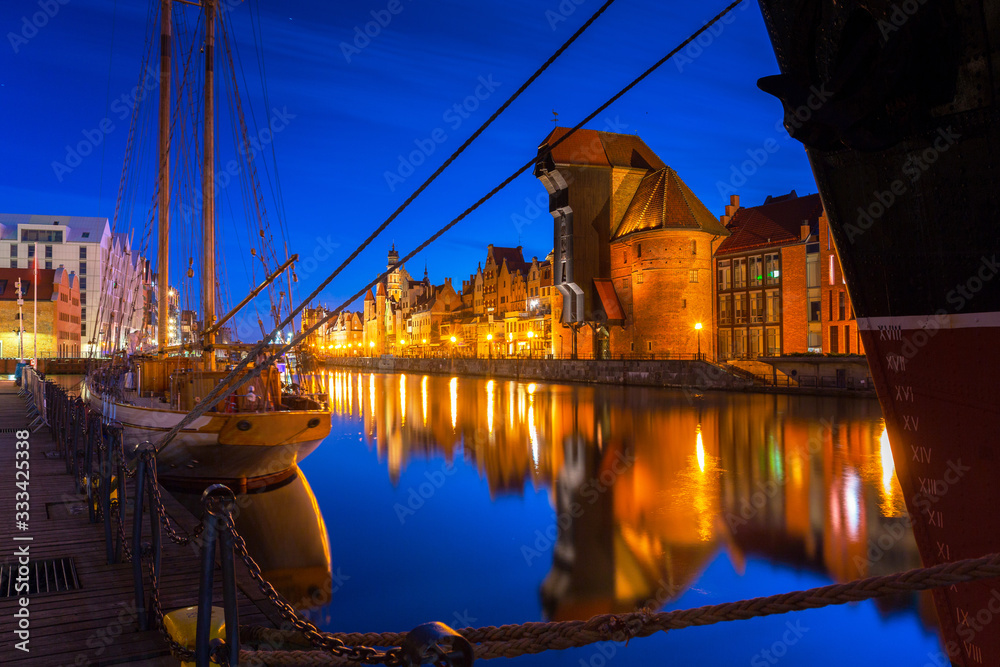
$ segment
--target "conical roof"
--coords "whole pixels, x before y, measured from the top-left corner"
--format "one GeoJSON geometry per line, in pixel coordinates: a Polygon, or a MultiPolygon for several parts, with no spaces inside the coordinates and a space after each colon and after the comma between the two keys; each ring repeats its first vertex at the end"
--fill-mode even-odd
{"type": "Polygon", "coordinates": [[[615,234],[616,239],[632,233],[655,229],[693,229],[716,235],[727,236],[729,232],[670,167],[664,167],[644,176],[615,234]]]}

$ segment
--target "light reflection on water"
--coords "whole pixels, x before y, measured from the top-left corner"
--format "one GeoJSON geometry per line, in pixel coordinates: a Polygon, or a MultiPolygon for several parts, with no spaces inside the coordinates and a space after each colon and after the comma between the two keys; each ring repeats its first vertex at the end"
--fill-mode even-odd
{"type": "MultiPolygon", "coordinates": [[[[439,607],[417,594],[405,594],[385,610],[348,591],[349,610],[334,602],[325,617],[332,628],[369,631],[433,620],[451,622],[454,610],[477,607],[477,624],[587,618],[596,613],[629,611],[643,606],[678,608],[739,599],[749,591],[762,595],[919,567],[877,402],[871,400],[719,393],[691,396],[679,392],[606,386],[530,384],[510,380],[333,372],[332,379],[347,391],[330,393],[335,425],[329,440],[302,465],[311,478],[357,476],[365,491],[317,490],[323,510],[337,513],[364,494],[367,504],[350,506],[386,537],[374,538],[377,545],[407,544],[357,557],[350,544],[342,544],[341,560],[371,574],[357,589],[407,591],[410,577],[446,569],[449,579],[432,590],[452,604],[439,607]],[[439,489],[426,482],[448,464],[458,469],[439,489]],[[489,576],[476,575],[476,560],[490,560],[489,576]],[[419,530],[424,524],[440,528],[432,537],[419,530]],[[468,522],[448,531],[456,515],[468,522]]],[[[824,664],[840,633],[869,633],[925,652],[935,646],[933,610],[928,597],[904,596],[865,604],[881,621],[858,621],[853,607],[830,613],[838,626],[802,642],[822,647],[810,664],[824,664]],[[902,622],[906,627],[886,636],[888,626],[902,622]]],[[[734,634],[733,625],[717,631],[720,638],[734,634]]],[[[332,531],[339,521],[327,516],[332,531]]]]}

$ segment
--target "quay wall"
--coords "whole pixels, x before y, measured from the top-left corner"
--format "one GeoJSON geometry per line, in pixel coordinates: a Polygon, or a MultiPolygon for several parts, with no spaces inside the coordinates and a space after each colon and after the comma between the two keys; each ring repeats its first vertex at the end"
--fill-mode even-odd
{"type": "Polygon", "coordinates": [[[341,358],[326,360],[327,367],[346,368],[389,373],[397,372],[496,377],[545,382],[579,382],[657,387],[735,390],[752,390],[752,382],[736,376],[717,366],[703,361],[685,360],[563,360],[539,359],[413,358],[385,356],[381,357],[341,358]]]}

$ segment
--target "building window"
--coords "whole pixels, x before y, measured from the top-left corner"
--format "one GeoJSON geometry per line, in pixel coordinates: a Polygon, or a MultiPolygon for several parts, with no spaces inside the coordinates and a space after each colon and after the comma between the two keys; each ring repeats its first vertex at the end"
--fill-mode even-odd
{"type": "Polygon", "coordinates": [[[809,303],[809,322],[819,322],[821,318],[821,300],[811,300],[809,303]]]}
{"type": "Polygon", "coordinates": [[[651,352],[652,350],[652,341],[648,341],[647,344],[647,350],[651,352]]]}
{"type": "Polygon", "coordinates": [[[628,277],[627,277],[622,280],[622,285],[623,289],[627,289],[630,285],[630,281],[628,277]]]}
{"type": "Polygon", "coordinates": [[[846,320],[846,313],[845,292],[841,291],[838,294],[838,310],[839,320],[846,320]]]}
{"type": "Polygon", "coordinates": [[[18,245],[16,244],[11,244],[10,247],[10,258],[14,258],[18,256],[18,245]]]}
{"type": "Polygon", "coordinates": [[[829,257],[829,285],[835,285],[835,271],[834,256],[831,254],[829,257]]]}
{"type": "Polygon", "coordinates": [[[764,318],[764,302],[763,293],[759,291],[750,293],[750,311],[751,323],[762,323],[764,318]]]}
{"type": "Polygon", "coordinates": [[[719,304],[718,308],[720,324],[729,325],[732,323],[732,319],[731,296],[727,295],[721,295],[719,298],[719,304]]]}
{"type": "Polygon", "coordinates": [[[749,330],[749,341],[748,356],[751,358],[756,358],[762,354],[762,331],[758,328],[753,328],[749,330]]]}
{"type": "Polygon", "coordinates": [[[87,284],[87,278],[85,277],[80,277],[79,280],[79,288],[81,291],[81,295],[84,290],[86,290],[87,284]]]}
{"type": "Polygon", "coordinates": [[[747,333],[746,329],[736,329],[734,332],[734,341],[733,354],[735,358],[744,358],[747,353],[747,333]]]}
{"type": "Polygon", "coordinates": [[[844,350],[846,354],[851,354],[851,329],[849,325],[844,325],[844,350]]]}
{"type": "Polygon", "coordinates": [[[691,254],[693,255],[697,255],[697,241],[692,239],[691,244],[691,254]]]}
{"type": "Polygon", "coordinates": [[[780,306],[780,292],[776,290],[769,290],[767,293],[767,322],[772,323],[780,321],[780,315],[781,311],[780,306]]]}
{"type": "Polygon", "coordinates": [[[46,245],[45,248],[45,258],[50,259],[52,258],[53,254],[53,249],[51,245],[46,245]]]}
{"type": "Polygon", "coordinates": [[[14,268],[14,269],[18,268],[18,260],[16,259],[11,259],[10,262],[10,268],[14,268]]]}
{"type": "Polygon", "coordinates": [[[78,273],[82,276],[87,274],[87,266],[86,262],[80,262],[79,265],[79,269],[78,273]]]}
{"type": "Polygon", "coordinates": [[[689,273],[689,283],[698,283],[698,270],[690,270],[689,273]]]}
{"type": "Polygon", "coordinates": [[[718,355],[721,360],[726,360],[731,357],[730,342],[730,335],[728,330],[720,330],[718,337],[718,355]]]}
{"type": "Polygon", "coordinates": [[[32,245],[28,245],[28,257],[29,259],[34,257],[35,255],[35,247],[32,243],[32,245]]]}
{"type": "Polygon", "coordinates": [[[833,312],[833,293],[832,291],[828,293],[828,321],[834,321],[833,312]]]}
{"type": "Polygon", "coordinates": [[[718,288],[720,292],[731,288],[731,269],[729,260],[722,260],[718,262],[717,269],[718,288]]]}
{"type": "Polygon", "coordinates": [[[749,257],[749,286],[758,286],[763,284],[763,266],[762,257],[758,256],[749,257]]]}
{"type": "Polygon", "coordinates": [[[747,300],[747,294],[744,293],[735,295],[735,322],[738,324],[746,324],[748,315],[747,300]]]}
{"type": "Polygon", "coordinates": [[[53,268],[53,264],[51,260],[46,260],[45,263],[45,268],[46,270],[50,270],[53,268]]]}
{"type": "Polygon", "coordinates": [[[746,287],[746,258],[733,259],[733,288],[738,289],[746,287]]]}
{"type": "Polygon", "coordinates": [[[623,263],[627,264],[628,262],[628,255],[627,251],[623,251],[623,263]]]}
{"type": "Polygon", "coordinates": [[[815,288],[820,286],[820,271],[818,257],[814,255],[807,256],[806,267],[806,284],[807,288],[815,288]]]}
{"type": "Polygon", "coordinates": [[[22,230],[20,240],[23,242],[63,243],[63,232],[60,230],[22,230]]]}
{"type": "Polygon", "coordinates": [[[643,282],[643,275],[644,275],[641,271],[635,274],[635,283],[638,284],[642,284],[643,282]]]}
{"type": "Polygon", "coordinates": [[[682,299],[681,301],[682,305],[682,309],[686,309],[687,303],[686,304],[686,299],[682,299]]]}
{"type": "Polygon", "coordinates": [[[641,243],[637,243],[636,246],[636,254],[637,258],[641,258],[642,254],[642,252],[641,243]]]}
{"type": "Polygon", "coordinates": [[[809,332],[807,342],[809,352],[818,353],[822,353],[822,338],[820,332],[809,332]]]}
{"type": "Polygon", "coordinates": [[[773,253],[765,256],[765,280],[767,285],[774,285],[780,283],[780,259],[778,253],[773,253]]]}
{"type": "Polygon", "coordinates": [[[765,332],[766,356],[776,356],[781,353],[780,346],[780,339],[779,330],[774,327],[768,327],[765,332]]]}
{"type": "Polygon", "coordinates": [[[838,327],[834,325],[835,326],[830,326],[830,352],[834,354],[838,354],[839,352],[838,327]]]}
{"type": "Polygon", "coordinates": [[[86,259],[87,257],[87,250],[86,246],[80,246],[79,251],[79,259],[86,259]]]}

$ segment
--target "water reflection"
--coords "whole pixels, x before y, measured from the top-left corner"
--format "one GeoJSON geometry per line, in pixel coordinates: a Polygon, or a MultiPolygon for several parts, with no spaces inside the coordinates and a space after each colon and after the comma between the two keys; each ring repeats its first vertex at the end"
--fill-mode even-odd
{"type": "MultiPolygon", "coordinates": [[[[298,470],[296,475],[285,482],[265,490],[238,495],[234,517],[237,530],[246,542],[247,550],[261,568],[262,574],[287,601],[300,611],[319,609],[330,602],[333,592],[331,554],[327,529],[315,496],[304,474],[298,470]]],[[[172,489],[171,494],[195,516],[202,515],[201,495],[172,489]]]]}
{"type": "MultiPolygon", "coordinates": [[[[550,546],[537,552],[552,563],[540,587],[543,614],[552,619],[588,618],[591,614],[663,607],[693,585],[711,560],[724,551],[739,573],[750,555],[843,581],[915,567],[921,564],[910,530],[878,406],[874,401],[749,394],[709,394],[696,396],[604,386],[537,385],[508,380],[334,372],[333,384],[345,387],[348,396],[330,393],[336,420],[356,421],[395,485],[411,460],[440,456],[476,467],[492,498],[524,495],[526,488],[547,492],[555,514],[550,546]],[[417,391],[421,401],[406,401],[417,391]],[[360,400],[367,383],[368,401],[360,400]],[[356,386],[356,402],[349,395],[356,386]]],[[[928,597],[904,596],[877,602],[883,612],[908,609],[919,614],[928,628],[934,621],[928,597]]]]}

